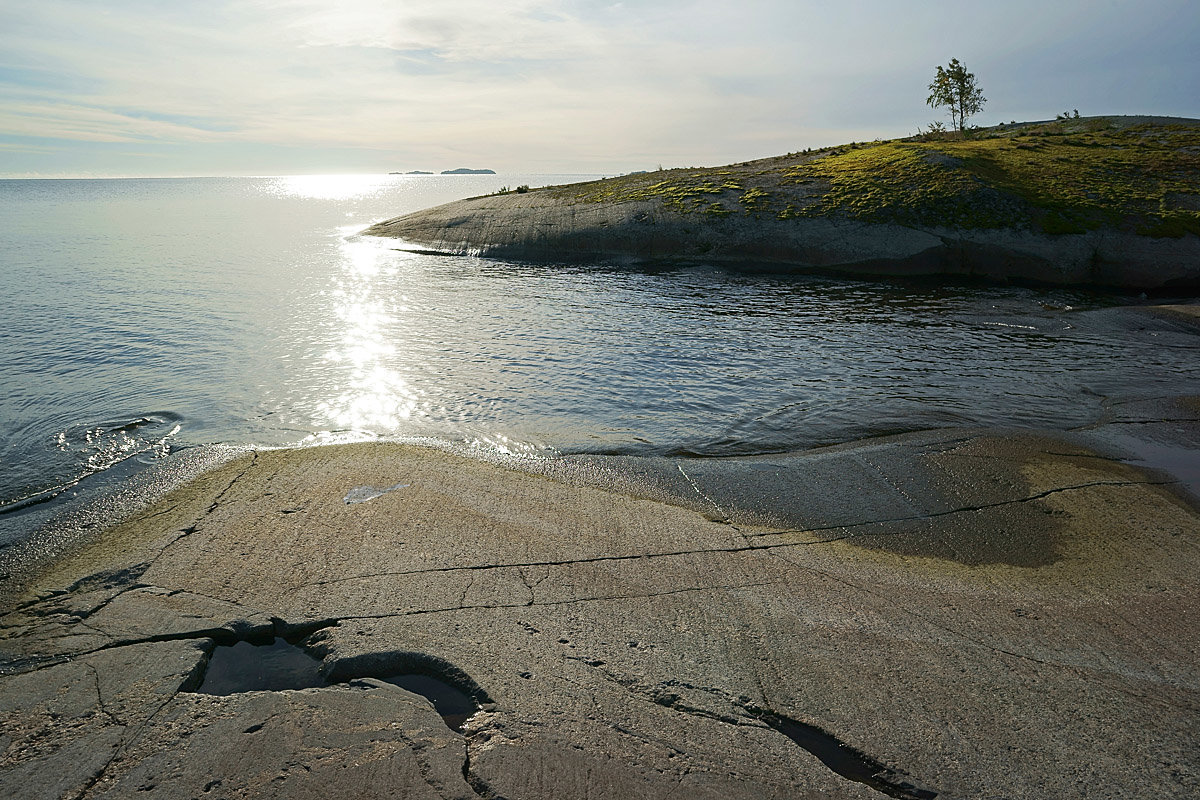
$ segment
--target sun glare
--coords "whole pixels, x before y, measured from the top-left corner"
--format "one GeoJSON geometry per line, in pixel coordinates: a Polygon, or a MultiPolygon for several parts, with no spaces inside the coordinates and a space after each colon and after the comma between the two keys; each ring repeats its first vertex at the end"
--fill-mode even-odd
{"type": "Polygon", "coordinates": [[[380,277],[395,272],[386,263],[396,255],[372,242],[350,236],[342,239],[340,246],[343,271],[338,288],[331,293],[331,312],[341,329],[338,345],[325,354],[325,362],[338,365],[341,376],[330,397],[319,405],[320,424],[381,434],[394,433],[418,412],[419,395],[394,366],[398,331],[403,327],[403,306],[395,307],[380,295],[376,283],[380,277]]]}
{"type": "Polygon", "coordinates": [[[389,177],[380,175],[299,175],[279,178],[277,190],[280,194],[297,197],[331,200],[345,200],[369,194],[389,184],[389,177]]]}

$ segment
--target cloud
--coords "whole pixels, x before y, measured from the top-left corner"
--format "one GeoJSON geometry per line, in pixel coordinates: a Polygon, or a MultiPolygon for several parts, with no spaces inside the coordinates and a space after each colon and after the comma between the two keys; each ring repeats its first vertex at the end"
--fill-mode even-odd
{"type": "MultiPolygon", "coordinates": [[[[260,0],[166,4],[152,0],[44,0],[34,3],[15,0],[0,6],[0,135],[118,144],[139,141],[186,146],[293,148],[319,169],[323,155],[358,149],[379,154],[379,168],[470,155],[498,168],[619,170],[655,163],[719,163],[837,141],[908,133],[934,115],[923,103],[931,69],[954,54],[978,72],[997,119],[1052,114],[1063,105],[1112,113],[1152,95],[1163,113],[1182,113],[1194,103],[1180,87],[1161,85],[1164,60],[1197,70],[1193,41],[1200,25],[1183,0],[1149,0],[1134,11],[1115,6],[1096,9],[1082,0],[997,4],[964,0],[953,16],[936,7],[853,0],[835,6],[792,0],[649,0],[635,4],[582,0],[341,0],[260,0]]],[[[0,171],[14,171],[12,157],[3,157],[0,171]]]]}
{"type": "Polygon", "coordinates": [[[3,116],[5,123],[4,133],[8,135],[104,142],[126,142],[150,139],[173,139],[185,141],[218,141],[223,137],[220,132],[204,129],[196,123],[184,124],[132,114],[125,114],[104,109],[75,105],[22,104],[6,106],[3,116]]]}
{"type": "Polygon", "coordinates": [[[594,53],[606,44],[603,30],[563,11],[564,3],[547,0],[510,0],[501,4],[487,0],[459,0],[455,2],[416,0],[400,3],[377,0],[355,0],[334,4],[312,0],[288,0],[271,4],[271,8],[291,20],[285,29],[305,45],[384,48],[404,52],[431,53],[444,60],[465,63],[487,61],[573,59],[585,53],[594,53]]]}

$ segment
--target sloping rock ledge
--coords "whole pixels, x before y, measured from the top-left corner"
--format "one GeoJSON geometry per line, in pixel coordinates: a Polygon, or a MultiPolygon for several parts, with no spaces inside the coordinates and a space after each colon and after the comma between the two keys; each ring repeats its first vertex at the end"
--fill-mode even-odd
{"type": "Polygon", "coordinates": [[[400,249],[542,262],[575,261],[707,263],[769,271],[825,273],[866,277],[909,277],[934,276],[1144,290],[1184,290],[1200,287],[1200,237],[1158,238],[1110,229],[1057,235],[1007,229],[917,228],[839,218],[776,219],[751,216],[718,216],[675,213],[654,199],[623,202],[587,202],[560,191],[544,190],[466,199],[380,222],[362,231],[367,235],[398,238],[400,249]]]}
{"type": "MultiPolygon", "coordinates": [[[[928,798],[1194,798],[1200,790],[1199,523],[1169,476],[1141,471],[1089,448],[1083,435],[946,430],[871,440],[792,455],[723,460],[666,460],[658,486],[692,508],[573,476],[535,475],[427,449],[379,443],[253,453],[211,471],[102,535],[34,580],[27,597],[0,616],[0,795],[9,798],[505,798],[519,800],[688,796],[697,800],[928,798]],[[197,691],[216,646],[283,636],[322,662],[329,686],[216,695],[197,691]],[[480,712],[451,728],[423,697],[378,679],[402,664],[474,696],[480,712]],[[779,520],[753,502],[756,492],[792,509],[779,520]]],[[[1195,435],[1196,404],[1190,399],[1149,427],[1195,435]]]]}

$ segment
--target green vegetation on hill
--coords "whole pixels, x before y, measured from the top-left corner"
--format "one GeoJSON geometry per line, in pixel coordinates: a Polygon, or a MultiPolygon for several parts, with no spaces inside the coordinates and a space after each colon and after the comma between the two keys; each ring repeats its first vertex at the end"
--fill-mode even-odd
{"type": "Polygon", "coordinates": [[[1105,118],[1083,118],[1036,124],[998,126],[969,136],[859,143],[718,168],[677,170],[628,176],[570,188],[578,201],[619,202],[657,199],[672,213],[726,216],[731,214],[770,215],[780,219],[828,216],[919,226],[1032,229],[1051,234],[1080,232],[1104,226],[1154,236],[1200,235],[1200,123],[1182,120],[1172,124],[1105,118]]]}

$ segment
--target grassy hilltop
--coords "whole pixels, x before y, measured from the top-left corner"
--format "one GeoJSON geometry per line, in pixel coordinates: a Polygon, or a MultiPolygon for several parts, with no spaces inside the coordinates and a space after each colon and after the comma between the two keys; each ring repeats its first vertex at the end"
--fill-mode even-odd
{"type": "Polygon", "coordinates": [[[929,136],[843,145],[719,167],[675,169],[469,199],[379,222],[364,233],[402,239],[408,248],[534,261],[579,260],[697,262],[747,268],[867,276],[929,276],[1161,291],[1200,290],[1200,120],[1136,117],[1098,117],[999,126],[960,136],[929,136]]]}
{"type": "Polygon", "coordinates": [[[1028,229],[1050,234],[1079,233],[1104,227],[1155,237],[1180,237],[1188,233],[1200,235],[1200,120],[1147,121],[1143,118],[1095,117],[1050,122],[1003,125],[975,132],[970,138],[926,137],[849,144],[715,168],[675,169],[550,189],[564,197],[587,202],[661,201],[664,208],[679,213],[721,217],[736,214],[785,219],[836,217],[904,225],[1028,229]]]}

